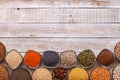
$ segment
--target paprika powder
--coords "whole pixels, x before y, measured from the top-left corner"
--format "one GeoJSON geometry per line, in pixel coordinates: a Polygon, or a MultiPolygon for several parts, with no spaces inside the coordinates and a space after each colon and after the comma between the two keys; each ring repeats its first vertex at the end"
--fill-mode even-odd
{"type": "Polygon", "coordinates": [[[26,53],[25,58],[24,56],[24,61],[25,65],[26,65],[31,68],[37,68],[41,62],[42,57],[40,53],[32,50],[28,50],[26,53]]]}

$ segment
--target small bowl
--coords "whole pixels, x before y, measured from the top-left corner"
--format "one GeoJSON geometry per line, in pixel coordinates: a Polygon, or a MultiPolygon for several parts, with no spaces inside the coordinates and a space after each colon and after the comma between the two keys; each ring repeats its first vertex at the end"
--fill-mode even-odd
{"type": "MultiPolygon", "coordinates": [[[[43,62],[44,57],[44,53],[43,51],[42,58],[42,65],[47,68],[51,69],[59,66],[60,64],[60,57],[58,52],[56,52],[59,57],[59,61],[56,65],[51,67],[52,66],[46,66],[43,62]]],[[[50,51],[52,50],[47,50],[50,51]]],[[[46,52],[46,51],[45,50],[45,52],[46,52]]],[[[54,52],[55,52],[55,51],[54,50],[54,52]]]]}
{"type": "Polygon", "coordinates": [[[116,53],[116,49],[118,46],[119,44],[120,46],[120,42],[119,42],[115,45],[114,50],[115,56],[120,62],[120,57],[118,57],[116,53]]]}
{"type": "Polygon", "coordinates": [[[76,67],[74,67],[69,70],[68,69],[67,78],[66,80],[68,80],[68,76],[72,69],[76,68],[79,67],[77,68],[82,68],[83,69],[87,72],[88,76],[88,80],[90,80],[90,77],[88,71],[80,66],[76,66],[76,67]]]}
{"type": "MultiPolygon", "coordinates": [[[[105,67],[101,67],[101,68],[105,68],[109,73],[110,77],[110,80],[111,80],[111,75],[110,71],[106,68],[105,67]]],[[[95,67],[95,68],[91,70],[89,78],[90,78],[92,72],[97,68],[98,68],[100,67],[95,67]]]]}
{"type": "Polygon", "coordinates": [[[72,68],[76,66],[77,64],[77,58],[76,59],[76,61],[74,65],[70,66],[64,66],[62,63],[61,55],[65,52],[69,51],[73,51],[75,55],[75,57],[78,57],[77,56],[76,52],[73,50],[67,50],[65,51],[60,53],[60,62],[62,67],[67,68],[72,68]]]}
{"type": "MultiPolygon", "coordinates": [[[[61,66],[57,66],[60,67],[61,67],[65,69],[66,69],[66,75],[64,79],[62,80],[66,80],[68,72],[69,71],[65,68],[61,66]]],[[[53,80],[57,80],[56,77],[53,76],[55,75],[53,71],[55,69],[52,69],[52,72],[53,80]]]]}
{"type": "Polygon", "coordinates": [[[5,45],[1,42],[0,43],[0,48],[3,48],[2,51],[5,52],[4,55],[0,60],[1,61],[3,61],[6,55],[6,49],[5,45]]]}
{"type": "Polygon", "coordinates": [[[13,49],[8,52],[8,53],[15,50],[21,57],[22,59],[21,63],[17,66],[13,68],[14,67],[10,66],[6,60],[7,54],[5,57],[5,61],[9,68],[14,69],[18,68],[22,63],[23,61],[23,57],[22,56],[17,50],[13,49]]]}
{"type": "MultiPolygon", "coordinates": [[[[91,49],[85,49],[91,51],[94,57],[94,61],[93,64],[89,65],[90,66],[85,66],[80,63],[78,57],[77,55],[78,63],[81,67],[86,69],[90,68],[94,66],[96,62],[96,57],[94,53],[91,49]]],[[[78,55],[82,53],[80,51],[80,53],[78,55]]],[[[84,49],[84,51],[85,51],[85,50],[84,49]]],[[[83,51],[82,50],[82,52],[83,52],[83,51]]]]}
{"type": "MultiPolygon", "coordinates": [[[[107,50],[111,52],[114,58],[114,62],[112,63],[108,66],[103,65],[98,63],[97,60],[97,59],[96,57],[96,62],[97,62],[99,66],[106,68],[108,68],[108,69],[112,67],[114,64],[115,60],[115,56],[113,52],[108,49],[106,49],[107,50]]],[[[104,50],[106,50],[104,48],[100,53],[104,50]]],[[[99,56],[100,55],[99,53],[97,57],[99,56]]]]}
{"type": "MultiPolygon", "coordinates": [[[[41,53],[37,52],[39,53],[41,57],[41,61],[40,62],[36,67],[32,67],[30,66],[25,64],[25,62],[24,62],[25,66],[31,69],[36,69],[41,65],[42,61],[42,57],[41,53]]],[[[24,58],[26,55],[25,53],[25,55],[24,58]]],[[[24,61],[24,59],[22,60],[24,61]]]]}

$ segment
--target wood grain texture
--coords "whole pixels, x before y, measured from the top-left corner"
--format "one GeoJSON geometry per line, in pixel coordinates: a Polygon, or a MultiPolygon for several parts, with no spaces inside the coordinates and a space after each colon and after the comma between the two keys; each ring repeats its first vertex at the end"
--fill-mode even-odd
{"type": "Polygon", "coordinates": [[[18,37],[16,38],[23,37],[34,37],[39,38],[44,37],[48,38],[46,37],[56,38],[57,36],[57,38],[61,37],[62,38],[66,37],[71,38],[69,37],[74,38],[78,38],[76,37],[81,38],[79,37],[84,38],[85,38],[89,37],[87,38],[93,37],[91,38],[96,38],[100,37],[99,38],[103,37],[110,38],[120,38],[120,25],[118,24],[31,24],[33,25],[29,24],[0,24],[0,37],[6,38],[5,37],[11,38],[18,37]]]}
{"type": "Polygon", "coordinates": [[[63,23],[61,24],[66,23],[72,24],[79,23],[119,23],[120,16],[117,16],[120,14],[119,12],[119,8],[97,8],[93,7],[95,8],[88,8],[90,9],[84,8],[74,8],[76,9],[68,8],[53,8],[55,9],[49,8],[24,8],[20,9],[16,8],[9,8],[3,9],[5,8],[0,8],[0,23],[8,23],[6,22],[11,23],[37,23],[48,24],[52,24],[56,23],[58,24],[63,23]]]}
{"type": "Polygon", "coordinates": [[[82,50],[89,49],[93,49],[91,50],[95,51],[96,54],[98,54],[97,52],[101,51],[102,49],[107,48],[113,51],[114,51],[114,47],[115,45],[120,39],[109,39],[99,38],[93,39],[89,38],[85,39],[79,38],[63,38],[65,39],[61,38],[0,38],[0,41],[4,43],[8,52],[9,51],[12,49],[15,49],[19,51],[20,52],[25,52],[30,49],[36,50],[37,51],[42,52],[46,50],[54,50],[60,52],[66,50],[75,50],[76,52],[80,52],[82,50]]]}
{"type": "Polygon", "coordinates": [[[73,7],[77,6],[75,7],[80,6],[87,6],[85,7],[92,6],[119,6],[120,4],[120,0],[0,0],[0,7],[10,7],[8,8],[12,7],[16,8],[27,7],[46,7],[44,6],[48,7],[55,6],[53,7],[65,6],[63,7],[70,6],[75,6],[73,7]]]}

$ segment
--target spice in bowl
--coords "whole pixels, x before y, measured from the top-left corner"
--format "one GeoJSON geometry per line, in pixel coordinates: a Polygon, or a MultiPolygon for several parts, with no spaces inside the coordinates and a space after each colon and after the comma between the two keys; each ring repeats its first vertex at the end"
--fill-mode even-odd
{"type": "Polygon", "coordinates": [[[61,80],[65,79],[65,78],[67,74],[67,70],[64,68],[60,66],[61,67],[57,67],[53,69],[53,76],[54,76],[56,80],[61,80]]]}
{"type": "Polygon", "coordinates": [[[0,41],[0,60],[1,62],[4,58],[6,53],[6,49],[4,45],[4,43],[3,45],[0,41]]]}
{"type": "Polygon", "coordinates": [[[98,64],[102,65],[106,67],[110,66],[114,61],[114,57],[113,52],[107,49],[103,49],[98,56],[96,60],[97,60],[98,64]]]}
{"type": "Polygon", "coordinates": [[[110,73],[109,72],[106,68],[100,67],[94,69],[93,70],[90,75],[90,80],[110,80],[111,76],[110,78],[110,73]]]}
{"type": "Polygon", "coordinates": [[[31,80],[31,79],[29,71],[23,68],[18,68],[16,69],[12,72],[10,76],[10,80],[31,80]]]}
{"type": "Polygon", "coordinates": [[[41,62],[42,57],[40,53],[32,50],[28,50],[25,55],[24,60],[25,65],[27,65],[29,67],[34,69],[39,67],[39,66],[41,62]]]}
{"type": "Polygon", "coordinates": [[[75,51],[71,50],[67,50],[67,51],[62,52],[60,56],[62,66],[67,67],[65,68],[70,67],[74,67],[72,66],[76,65],[77,59],[76,60],[76,55],[75,51]]]}
{"type": "Polygon", "coordinates": [[[86,50],[85,50],[81,52],[80,51],[80,55],[79,53],[77,57],[79,62],[83,67],[88,68],[92,66],[94,64],[95,60],[95,56],[93,52],[91,51],[93,50],[88,49],[86,50]]]}
{"type": "Polygon", "coordinates": [[[9,74],[8,70],[5,66],[0,64],[0,80],[8,80],[8,76],[9,74]]]}
{"type": "Polygon", "coordinates": [[[43,65],[49,68],[56,67],[59,63],[59,54],[57,52],[53,51],[45,51],[43,54],[43,58],[42,59],[43,65]]]}
{"type": "Polygon", "coordinates": [[[113,74],[113,79],[116,80],[120,80],[120,64],[118,64],[114,67],[113,71],[112,76],[113,74]]]}
{"type": "Polygon", "coordinates": [[[84,69],[80,67],[76,67],[71,70],[70,71],[68,75],[68,80],[89,80],[89,76],[87,71],[84,69]]]}
{"type": "Polygon", "coordinates": [[[17,50],[14,49],[9,52],[7,53],[9,54],[7,54],[5,59],[10,68],[14,69],[18,67],[22,62],[23,59],[21,55],[17,50]]]}
{"type": "Polygon", "coordinates": [[[34,71],[32,76],[32,80],[52,80],[52,76],[49,70],[45,68],[40,68],[38,69],[37,69],[34,71]]]}
{"type": "Polygon", "coordinates": [[[120,60],[120,43],[119,41],[116,45],[114,50],[116,55],[119,60],[120,60]]]}

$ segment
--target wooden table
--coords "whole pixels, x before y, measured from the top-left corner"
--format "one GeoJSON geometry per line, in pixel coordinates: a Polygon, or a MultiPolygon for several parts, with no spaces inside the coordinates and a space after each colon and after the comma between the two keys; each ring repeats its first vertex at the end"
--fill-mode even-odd
{"type": "Polygon", "coordinates": [[[97,56],[101,50],[105,48],[109,49],[114,52],[114,48],[116,43],[120,40],[120,0],[13,0],[0,0],[0,41],[5,44],[8,53],[11,49],[15,49],[18,50],[24,57],[24,54],[27,50],[32,49],[37,51],[42,52],[46,50],[54,50],[60,52],[64,51],[65,50],[74,50],[78,53],[86,49],[92,49],[93,51],[96,55],[97,56]]]}

